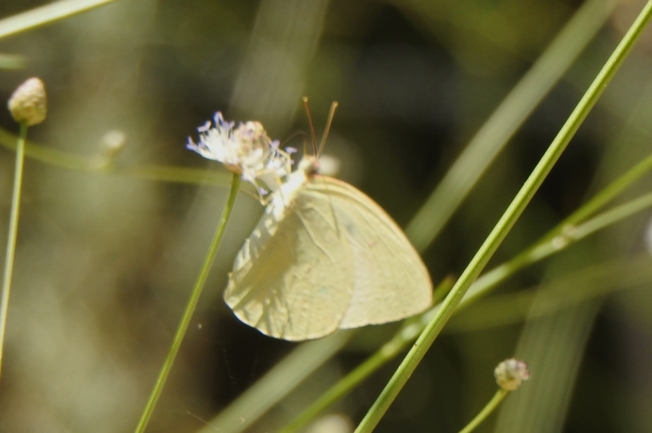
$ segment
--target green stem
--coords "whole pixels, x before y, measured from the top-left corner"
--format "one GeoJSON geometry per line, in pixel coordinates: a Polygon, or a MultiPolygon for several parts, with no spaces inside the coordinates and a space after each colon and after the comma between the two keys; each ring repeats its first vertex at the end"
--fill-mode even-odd
{"type": "Polygon", "coordinates": [[[192,292],[173,340],[167,357],[165,360],[155,385],[136,429],[136,433],[143,433],[145,430],[164,387],[186,333],[216,254],[239,189],[240,183],[240,177],[234,173],[228,198],[207,255],[204,262],[197,280],[192,292]]]}
{"type": "Polygon", "coordinates": [[[476,417],[466,426],[459,433],[470,433],[478,426],[496,409],[509,393],[510,391],[500,388],[493,397],[476,417]]]}
{"type": "Polygon", "coordinates": [[[20,132],[17,144],[15,163],[14,181],[8,239],[6,251],[4,275],[0,305],[0,378],[1,373],[4,349],[4,342],[6,331],[8,308],[12,278],[15,254],[15,250],[17,235],[22,181],[24,161],[24,150],[28,127],[25,122],[20,122],[20,132]]]}
{"type": "MultiPolygon", "coordinates": [[[[98,160],[102,160],[105,155],[98,155],[90,157],[85,157],[27,141],[25,145],[25,156],[39,162],[64,169],[101,175],[125,176],[138,179],[194,184],[205,183],[220,185],[227,185],[231,177],[223,170],[211,170],[182,167],[158,165],[154,166],[120,166],[111,164],[107,166],[98,164],[98,160]]],[[[15,151],[15,136],[0,128],[0,146],[15,151]]],[[[256,193],[252,186],[252,196],[256,193]]]]}
{"type": "Polygon", "coordinates": [[[580,208],[574,212],[542,238],[540,244],[562,233],[566,227],[581,223],[604,206],[637,180],[647,173],[652,169],[652,153],[606,187],[580,208]]]}
{"type": "MultiPolygon", "coordinates": [[[[457,332],[470,332],[521,323],[527,320],[533,320],[617,291],[650,284],[652,280],[652,259],[648,254],[644,254],[600,262],[543,285],[513,293],[495,296],[463,315],[456,322],[450,322],[445,329],[446,333],[457,332]],[[535,298],[538,305],[533,309],[535,298]]],[[[462,305],[466,303],[466,296],[456,311],[456,316],[462,305]]]]}
{"type": "Polygon", "coordinates": [[[86,11],[111,2],[116,0],[61,0],[56,2],[32,9],[0,20],[0,39],[54,22],[86,11]]]}
{"type": "Polygon", "coordinates": [[[422,359],[453,313],[468,289],[488,262],[513,226],[568,144],[632,48],[652,15],[652,1],[649,1],[621,42],[616,48],[555,138],[552,143],[490,234],[471,261],[437,312],[416,341],[407,355],[355,431],[357,433],[368,433],[374,429],[422,359]]]}
{"type": "MultiPolygon", "coordinates": [[[[572,215],[550,232],[534,245],[507,262],[493,269],[479,278],[466,293],[459,307],[466,306],[481,296],[511,275],[528,265],[543,259],[596,232],[601,229],[624,219],[634,214],[652,206],[652,193],[649,193],[602,213],[574,227],[570,222],[579,218],[572,218],[575,214],[579,214],[584,207],[572,215]]],[[[582,212],[585,216],[589,213],[582,212]]]]}

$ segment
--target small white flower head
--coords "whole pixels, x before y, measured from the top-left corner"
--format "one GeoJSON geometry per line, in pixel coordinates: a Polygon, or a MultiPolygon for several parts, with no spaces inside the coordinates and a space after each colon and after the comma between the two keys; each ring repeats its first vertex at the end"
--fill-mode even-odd
{"type": "Polygon", "coordinates": [[[522,382],[529,380],[530,374],[527,364],[523,361],[515,359],[507,359],[499,364],[494,370],[494,374],[496,379],[496,383],[502,388],[509,391],[513,391],[519,388],[522,382]]]}
{"type": "Polygon", "coordinates": [[[14,92],[8,102],[8,108],[13,118],[18,122],[23,122],[30,126],[36,125],[41,123],[45,120],[47,112],[47,98],[44,83],[38,78],[30,78],[18,87],[14,92]]]}
{"type": "Polygon", "coordinates": [[[255,185],[261,195],[265,195],[269,190],[275,190],[277,181],[269,184],[267,178],[281,179],[290,173],[291,159],[289,154],[279,149],[279,142],[269,138],[261,123],[256,121],[248,121],[240,124],[234,129],[235,123],[225,121],[222,115],[219,111],[214,117],[214,125],[209,122],[198,128],[199,136],[199,142],[195,143],[190,137],[186,147],[208,159],[215,160],[223,163],[227,169],[241,175],[242,179],[255,185]],[[262,179],[267,189],[260,187],[257,183],[257,179],[262,179]]]}

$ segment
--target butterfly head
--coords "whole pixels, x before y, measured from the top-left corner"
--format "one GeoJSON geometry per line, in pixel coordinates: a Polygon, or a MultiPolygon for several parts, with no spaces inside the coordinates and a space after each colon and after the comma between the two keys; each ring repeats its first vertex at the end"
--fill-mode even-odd
{"type": "Polygon", "coordinates": [[[301,160],[298,165],[297,170],[303,172],[306,176],[310,176],[318,173],[319,169],[319,161],[318,157],[310,155],[305,155],[301,160]]]}
{"type": "Polygon", "coordinates": [[[303,172],[307,177],[318,173],[320,165],[319,162],[319,156],[323,151],[338,103],[334,101],[331,105],[328,118],[321,141],[318,146],[316,137],[315,130],[312,120],[308,103],[308,98],[304,96],[303,100],[309,122],[312,141],[313,153],[311,156],[306,152],[303,158],[298,165],[297,170],[303,172]]]}

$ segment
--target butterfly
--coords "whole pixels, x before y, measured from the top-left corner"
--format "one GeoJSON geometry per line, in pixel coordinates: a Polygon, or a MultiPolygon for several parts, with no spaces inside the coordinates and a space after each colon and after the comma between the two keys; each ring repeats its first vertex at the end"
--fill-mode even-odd
{"type": "Polygon", "coordinates": [[[224,296],[226,302],[241,321],[272,337],[294,341],[323,337],[338,330],[396,321],[422,312],[431,305],[433,288],[427,268],[403,232],[385,211],[368,196],[345,182],[318,174],[319,160],[314,156],[305,156],[271,196],[261,219],[237,255],[224,296]]]}

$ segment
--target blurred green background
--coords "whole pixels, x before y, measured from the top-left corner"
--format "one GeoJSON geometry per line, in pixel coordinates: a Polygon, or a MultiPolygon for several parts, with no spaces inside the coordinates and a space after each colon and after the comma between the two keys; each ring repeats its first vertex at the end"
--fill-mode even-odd
{"type": "MultiPolygon", "coordinates": [[[[317,130],[322,130],[331,101],[340,101],[325,153],[340,161],[338,176],[365,191],[405,227],[474,135],[584,4],[574,0],[363,0],[122,1],[0,39],[0,91],[6,100],[27,77],[38,76],[46,83],[49,100],[48,120],[28,133],[35,144],[93,161],[105,154],[107,142],[124,140],[114,174],[28,159],[0,395],[0,432],[126,432],[134,429],[157,374],[205,254],[226,197],[228,177],[222,167],[184,149],[186,139],[219,109],[229,121],[261,120],[272,138],[283,140],[308,128],[300,97],[308,95],[317,130]],[[178,182],[132,174],[129,168],[164,166],[201,168],[205,182],[187,177],[178,182]]],[[[533,376],[478,432],[652,432],[649,408],[652,403],[652,338],[650,276],[627,278],[648,267],[648,215],[640,214],[516,275],[498,289],[498,297],[479,302],[451,322],[376,430],[380,432],[458,432],[495,392],[492,370],[499,361],[515,355],[527,359],[533,376]],[[560,300],[579,292],[592,294],[524,322],[529,305],[512,303],[517,293],[583,275],[557,291],[560,300]]],[[[241,193],[194,320],[148,432],[232,431],[212,419],[298,345],[271,339],[237,321],[221,299],[231,261],[263,211],[258,201],[241,193]]],[[[639,1],[603,2],[595,0],[586,20],[588,44],[532,113],[423,256],[435,283],[462,272],[643,4],[639,1]]],[[[511,258],[650,152],[652,101],[652,36],[648,31],[489,266],[511,258]]],[[[362,329],[340,353],[245,431],[276,431],[394,334],[396,324],[362,329]]],[[[328,411],[357,424],[399,362],[395,359],[328,411]]],[[[8,226],[14,153],[2,148],[0,156],[0,228],[8,226]]],[[[2,0],[0,19],[46,4],[42,1],[2,0]]],[[[0,112],[5,146],[18,129],[6,110],[0,112]]],[[[627,192],[632,197],[647,190],[648,178],[627,192]]],[[[237,414],[248,424],[254,408],[237,414]]],[[[301,148],[302,139],[294,137],[287,144],[301,148]]]]}

